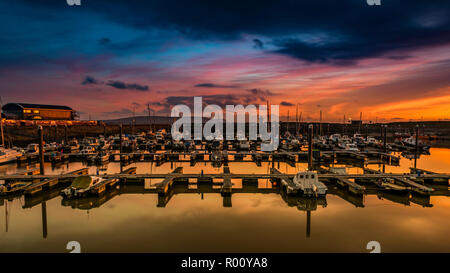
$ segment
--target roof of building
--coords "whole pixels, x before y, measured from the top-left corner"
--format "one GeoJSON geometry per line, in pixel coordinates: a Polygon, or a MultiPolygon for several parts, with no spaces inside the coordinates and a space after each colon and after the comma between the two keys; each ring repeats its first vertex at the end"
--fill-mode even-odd
{"type": "Polygon", "coordinates": [[[48,109],[67,110],[71,110],[73,109],[67,106],[51,105],[37,104],[19,103],[9,103],[1,107],[5,110],[6,110],[12,106],[18,106],[22,108],[31,108],[48,109]]]}

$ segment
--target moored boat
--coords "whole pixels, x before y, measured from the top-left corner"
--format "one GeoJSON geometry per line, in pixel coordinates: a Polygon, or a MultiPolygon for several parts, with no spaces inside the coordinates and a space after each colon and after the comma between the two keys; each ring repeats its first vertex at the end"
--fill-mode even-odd
{"type": "Polygon", "coordinates": [[[394,183],[394,180],[390,178],[381,178],[377,180],[376,179],[375,183],[377,186],[385,190],[390,190],[398,192],[402,192],[409,191],[409,187],[399,185],[394,183]]]}
{"type": "Polygon", "coordinates": [[[66,198],[83,197],[87,195],[92,187],[101,182],[103,179],[99,177],[86,175],[87,176],[82,176],[76,177],[70,186],[62,191],[61,190],[61,195],[66,198]]]}
{"type": "Polygon", "coordinates": [[[5,164],[9,163],[14,162],[18,159],[17,158],[23,155],[21,152],[11,149],[0,147],[0,164],[5,164]]]}
{"type": "Polygon", "coordinates": [[[313,171],[306,171],[302,172],[298,172],[295,176],[294,175],[293,182],[298,189],[302,191],[303,195],[310,196],[322,196],[326,195],[327,191],[327,187],[322,183],[318,180],[318,177],[317,172],[313,171]]]}

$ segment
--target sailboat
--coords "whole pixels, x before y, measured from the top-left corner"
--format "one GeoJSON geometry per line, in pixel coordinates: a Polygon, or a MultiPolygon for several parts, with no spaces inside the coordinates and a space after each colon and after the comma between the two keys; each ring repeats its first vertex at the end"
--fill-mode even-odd
{"type": "Polygon", "coordinates": [[[9,149],[2,147],[0,147],[0,164],[5,164],[9,163],[14,162],[18,159],[17,158],[23,155],[23,153],[13,149],[9,149]]]}

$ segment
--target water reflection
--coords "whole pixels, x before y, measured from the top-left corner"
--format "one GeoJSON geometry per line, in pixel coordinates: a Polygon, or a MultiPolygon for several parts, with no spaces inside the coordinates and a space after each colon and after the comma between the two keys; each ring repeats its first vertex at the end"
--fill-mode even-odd
{"type": "MultiPolygon", "coordinates": [[[[450,240],[447,234],[450,223],[450,206],[448,185],[432,185],[435,190],[431,196],[416,194],[394,194],[367,187],[367,195],[356,195],[341,187],[330,185],[327,197],[320,199],[308,199],[300,197],[287,196],[268,180],[248,181],[233,180],[233,195],[220,195],[220,187],[213,185],[176,184],[167,196],[158,196],[153,186],[161,180],[152,179],[143,184],[127,184],[108,190],[102,197],[65,200],[59,196],[60,187],[35,196],[0,199],[0,206],[4,207],[0,215],[5,228],[0,232],[0,252],[65,252],[65,244],[71,240],[79,240],[87,252],[180,252],[184,251],[195,252],[244,252],[248,251],[259,252],[365,252],[365,244],[371,240],[380,241],[384,251],[407,251],[434,252],[447,251],[450,240]]],[[[204,163],[191,166],[189,162],[158,165],[147,163],[134,163],[126,167],[136,167],[137,173],[169,173],[176,167],[184,167],[184,173],[219,173],[223,170],[204,163]]],[[[432,149],[431,155],[423,155],[418,161],[418,167],[437,172],[448,172],[450,168],[450,152],[446,149],[432,149]]],[[[236,163],[230,162],[229,167],[233,173],[268,173],[272,163],[262,161],[261,168],[250,162],[236,163]]],[[[79,169],[85,166],[81,161],[57,166],[46,165],[46,173],[56,174],[79,169]]],[[[120,164],[112,163],[102,166],[89,166],[89,173],[118,173],[121,168],[120,164]]],[[[412,163],[407,159],[402,159],[399,166],[385,166],[385,172],[409,172],[412,163]]],[[[294,173],[307,166],[303,163],[292,165],[281,162],[279,169],[286,173],[294,173]]],[[[19,170],[14,166],[0,166],[0,172],[13,173],[19,170]]],[[[346,166],[349,173],[363,173],[361,168],[346,166]]],[[[382,170],[383,165],[372,165],[371,168],[382,170]]]]}

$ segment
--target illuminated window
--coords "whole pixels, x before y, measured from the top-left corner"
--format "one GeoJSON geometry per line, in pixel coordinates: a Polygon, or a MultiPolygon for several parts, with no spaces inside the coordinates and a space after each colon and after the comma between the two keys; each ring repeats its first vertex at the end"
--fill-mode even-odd
{"type": "Polygon", "coordinates": [[[27,113],[31,113],[31,110],[30,109],[26,109],[22,112],[27,113]]]}
{"type": "Polygon", "coordinates": [[[39,112],[39,110],[33,110],[33,113],[38,114],[39,112]]]}

